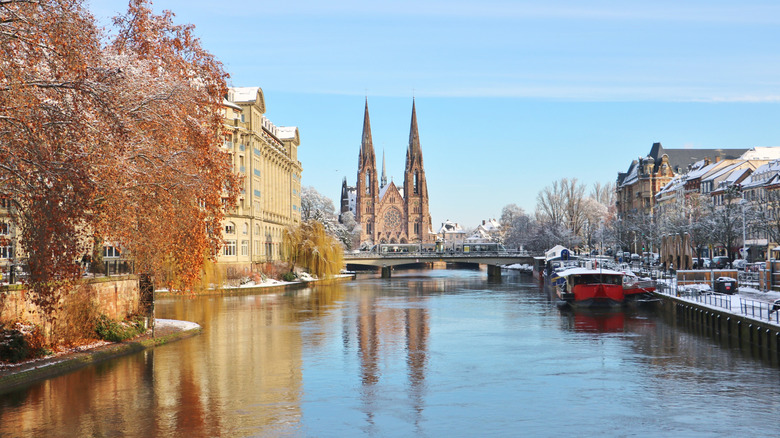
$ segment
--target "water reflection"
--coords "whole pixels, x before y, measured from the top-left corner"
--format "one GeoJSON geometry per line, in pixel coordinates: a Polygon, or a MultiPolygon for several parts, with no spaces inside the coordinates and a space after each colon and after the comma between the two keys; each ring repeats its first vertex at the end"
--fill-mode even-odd
{"type": "Polygon", "coordinates": [[[393,279],[365,278],[355,282],[262,294],[163,299],[157,303],[159,317],[196,321],[204,327],[202,335],[52,379],[0,396],[0,436],[343,436],[361,434],[381,436],[567,435],[634,435],[639,434],[684,435],[736,434],[759,436],[766,431],[743,418],[769,417],[780,404],[780,394],[774,390],[778,373],[711,340],[679,328],[650,311],[606,312],[560,311],[531,278],[507,275],[500,284],[489,283],[482,272],[396,272],[393,279]],[[567,422],[549,422],[553,406],[567,406],[567,422]],[[711,410],[713,405],[731,407],[714,418],[684,414],[711,410]]]}

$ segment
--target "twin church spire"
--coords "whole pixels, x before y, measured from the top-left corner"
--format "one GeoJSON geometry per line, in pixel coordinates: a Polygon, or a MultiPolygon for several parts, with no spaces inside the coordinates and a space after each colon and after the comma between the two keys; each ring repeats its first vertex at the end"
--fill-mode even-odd
{"type": "MultiPolygon", "coordinates": [[[[416,112],[416,102],[413,100],[412,112],[408,147],[406,154],[406,160],[405,171],[408,172],[416,167],[423,168],[422,152],[419,137],[416,112]]],[[[375,168],[376,161],[372,138],[368,103],[366,98],[365,104],[363,130],[359,161],[359,172],[370,167],[375,168]]],[[[382,159],[381,187],[387,186],[387,180],[385,160],[385,153],[383,148],[382,159]]]]}
{"type": "MultiPolygon", "coordinates": [[[[428,211],[428,197],[416,113],[416,104],[413,99],[411,123],[406,158],[403,189],[399,189],[392,183],[388,186],[385,162],[385,154],[383,149],[381,180],[377,173],[376,160],[372,138],[367,98],[365,104],[362,138],[359,157],[357,183],[355,187],[354,208],[355,219],[362,225],[361,242],[392,243],[432,242],[430,215],[428,211]]],[[[349,204],[343,194],[342,206],[349,204]]]]}

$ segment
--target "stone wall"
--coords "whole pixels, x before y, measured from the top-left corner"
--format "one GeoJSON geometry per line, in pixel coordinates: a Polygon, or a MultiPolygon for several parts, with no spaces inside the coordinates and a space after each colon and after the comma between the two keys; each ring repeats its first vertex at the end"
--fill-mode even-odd
{"type": "MultiPolygon", "coordinates": [[[[97,304],[99,312],[115,320],[121,320],[130,314],[138,312],[140,299],[139,284],[137,276],[126,276],[83,280],[80,288],[61,298],[60,302],[63,306],[68,300],[81,298],[94,299],[97,304]]],[[[30,300],[29,291],[21,287],[16,288],[0,289],[0,322],[23,321],[28,323],[45,325],[46,322],[35,305],[30,300]]],[[[55,313],[54,317],[59,316],[55,313]]]]}

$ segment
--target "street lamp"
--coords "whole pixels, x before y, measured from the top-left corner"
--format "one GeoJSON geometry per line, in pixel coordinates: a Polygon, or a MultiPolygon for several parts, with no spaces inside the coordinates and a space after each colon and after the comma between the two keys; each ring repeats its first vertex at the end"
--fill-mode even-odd
{"type": "Polygon", "coordinates": [[[744,198],[744,192],[743,196],[739,203],[742,208],[743,230],[743,245],[742,258],[747,261],[748,257],[748,252],[746,240],[746,224],[745,207],[747,202],[744,198]]]}

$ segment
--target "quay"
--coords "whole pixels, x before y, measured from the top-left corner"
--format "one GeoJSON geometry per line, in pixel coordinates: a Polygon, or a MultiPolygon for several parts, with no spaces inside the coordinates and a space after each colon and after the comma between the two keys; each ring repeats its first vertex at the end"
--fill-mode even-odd
{"type": "MultiPolygon", "coordinates": [[[[765,292],[741,293],[731,295],[714,292],[700,292],[694,289],[678,289],[676,285],[672,286],[659,284],[659,288],[653,294],[660,299],[659,305],[665,314],[678,323],[700,331],[704,334],[721,341],[735,342],[737,346],[747,348],[774,363],[780,363],[780,313],[774,310],[773,301],[768,301],[769,294],[765,292]]],[[[771,298],[775,298],[776,293],[773,293],[771,298]]]]}

